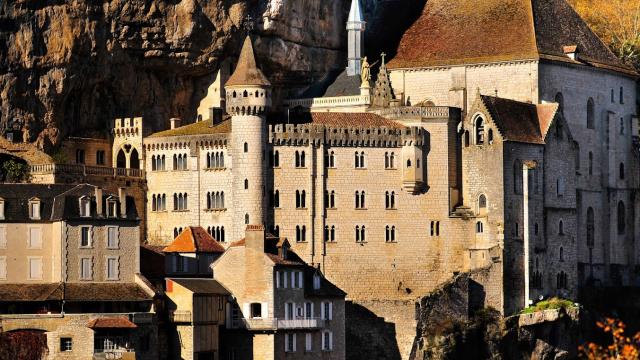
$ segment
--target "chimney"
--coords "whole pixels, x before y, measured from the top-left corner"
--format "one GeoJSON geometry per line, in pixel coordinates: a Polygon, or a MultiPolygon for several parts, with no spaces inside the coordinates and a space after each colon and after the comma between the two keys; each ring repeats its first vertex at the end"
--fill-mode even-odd
{"type": "Polygon", "coordinates": [[[181,126],[181,119],[179,118],[171,118],[170,121],[170,129],[175,129],[181,126]]]}
{"type": "Polygon", "coordinates": [[[260,253],[264,253],[265,229],[263,225],[247,225],[246,229],[245,238],[245,245],[246,249],[252,249],[260,253]]]}
{"type": "Polygon", "coordinates": [[[573,45],[569,46],[563,46],[563,50],[564,54],[573,60],[578,60],[578,46],[576,45],[573,45]]]}
{"type": "Polygon", "coordinates": [[[223,114],[223,108],[215,107],[210,107],[209,110],[210,119],[211,119],[213,126],[222,122],[223,114]]]}
{"type": "Polygon", "coordinates": [[[99,218],[103,215],[103,192],[101,188],[97,186],[95,188],[96,208],[96,213],[99,218]]]}
{"type": "Polygon", "coordinates": [[[120,216],[124,218],[125,217],[127,216],[126,199],[126,190],[123,186],[118,189],[118,193],[120,205],[120,216]]]}

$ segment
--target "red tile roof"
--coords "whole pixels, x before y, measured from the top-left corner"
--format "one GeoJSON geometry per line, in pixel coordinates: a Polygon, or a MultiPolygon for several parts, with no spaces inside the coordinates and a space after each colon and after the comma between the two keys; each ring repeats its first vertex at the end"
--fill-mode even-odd
{"type": "Polygon", "coordinates": [[[87,327],[93,329],[131,329],[136,328],[138,326],[131,322],[128,318],[124,317],[113,317],[115,318],[107,317],[99,318],[89,321],[87,327]]]}
{"type": "Polygon", "coordinates": [[[565,0],[429,0],[424,7],[421,15],[403,35],[394,58],[388,63],[388,68],[408,68],[535,59],[550,56],[555,60],[573,62],[565,55],[564,47],[578,45],[580,61],[595,66],[605,65],[618,71],[635,74],[632,68],[622,63],[593,32],[565,0]]]}
{"type": "Polygon", "coordinates": [[[198,252],[209,253],[223,253],[225,249],[210,235],[201,227],[186,227],[175,239],[171,244],[162,250],[166,253],[194,253],[198,252]]]}

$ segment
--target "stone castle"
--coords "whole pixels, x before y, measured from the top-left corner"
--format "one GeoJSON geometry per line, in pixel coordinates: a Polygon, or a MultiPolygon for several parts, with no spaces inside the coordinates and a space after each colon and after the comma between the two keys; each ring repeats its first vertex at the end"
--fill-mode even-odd
{"type": "MultiPolygon", "coordinates": [[[[251,37],[247,37],[234,70],[217,74],[215,90],[208,94],[197,121],[183,126],[180,119],[171,119],[171,130],[148,134],[141,118],[116,119],[112,156],[113,168],[144,168],[146,175],[146,242],[166,246],[188,226],[200,226],[225,247],[243,238],[248,225],[263,225],[272,234],[288,239],[293,250],[347,293],[348,301],[395,325],[396,350],[406,358],[415,334],[414,301],[459,273],[468,272],[481,287],[477,300],[509,316],[540,299],[553,296],[575,299],[588,286],[637,285],[638,239],[638,122],[636,111],[636,71],[619,61],[564,0],[494,0],[480,2],[429,0],[421,15],[402,37],[395,55],[388,63],[382,53],[375,82],[370,81],[372,65],[363,56],[365,20],[358,0],[353,0],[347,26],[349,43],[347,67],[281,102],[276,102],[268,76],[259,69],[251,37]]],[[[347,337],[359,331],[346,308],[347,337]]]]}

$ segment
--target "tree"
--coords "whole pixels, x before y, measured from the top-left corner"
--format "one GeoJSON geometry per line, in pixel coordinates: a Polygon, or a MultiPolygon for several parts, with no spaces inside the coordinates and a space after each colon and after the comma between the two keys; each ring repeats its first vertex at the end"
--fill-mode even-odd
{"type": "Polygon", "coordinates": [[[640,69],[640,1],[624,0],[568,0],[571,4],[595,32],[610,48],[621,60],[640,69]]]}
{"type": "Polygon", "coordinates": [[[585,358],[591,360],[636,360],[640,359],[640,333],[636,333],[632,338],[625,335],[625,323],[608,317],[605,321],[596,323],[597,326],[605,332],[605,334],[611,334],[612,342],[609,346],[604,346],[594,343],[589,343],[579,348],[579,353],[581,358],[585,358]]]}
{"type": "Polygon", "coordinates": [[[28,167],[26,164],[13,160],[8,160],[3,163],[2,167],[3,172],[5,176],[5,182],[21,182],[27,180],[28,176],[28,167]]]}

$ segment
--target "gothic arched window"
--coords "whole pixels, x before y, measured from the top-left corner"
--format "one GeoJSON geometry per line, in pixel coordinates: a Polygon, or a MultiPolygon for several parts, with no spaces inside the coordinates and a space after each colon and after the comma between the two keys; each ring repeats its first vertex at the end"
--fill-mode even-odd
{"type": "Polygon", "coordinates": [[[626,212],[624,203],[620,200],[617,207],[617,224],[618,234],[622,235],[623,234],[625,233],[626,223],[626,212]]]}
{"type": "Polygon", "coordinates": [[[591,98],[589,98],[587,104],[587,128],[590,129],[594,129],[595,127],[595,111],[594,100],[591,98]]]}

